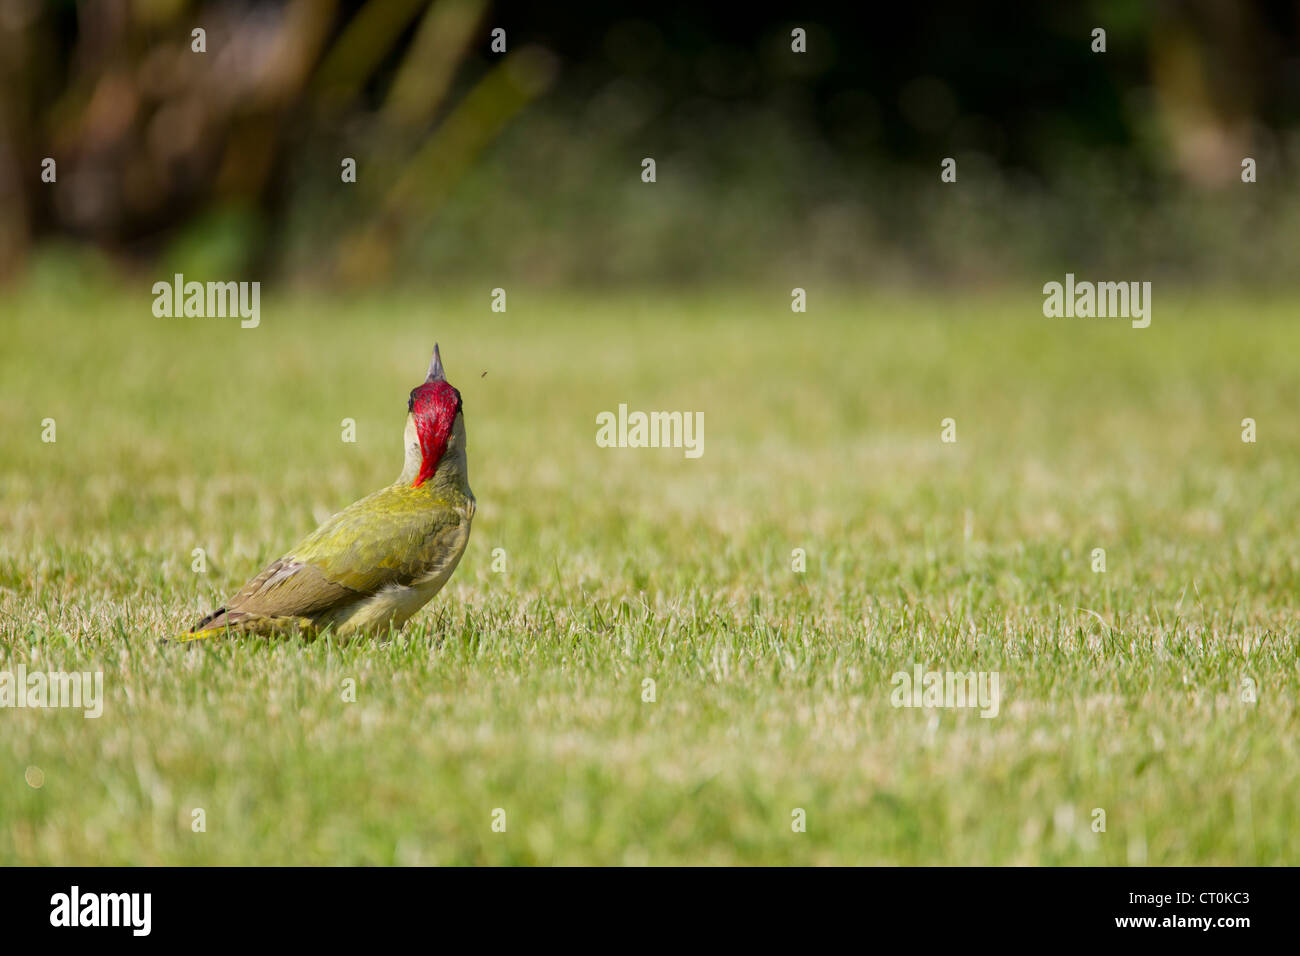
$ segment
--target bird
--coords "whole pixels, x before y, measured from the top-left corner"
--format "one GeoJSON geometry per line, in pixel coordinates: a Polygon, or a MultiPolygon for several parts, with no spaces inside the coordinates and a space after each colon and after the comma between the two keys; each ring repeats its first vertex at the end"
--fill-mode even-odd
{"type": "Polygon", "coordinates": [[[235,596],[175,640],[192,641],[236,634],[277,635],[295,632],[313,637],[329,629],[339,638],[397,630],[440,591],[456,569],[468,542],[477,503],[468,483],[466,436],[461,393],[448,382],[436,342],[425,381],[410,392],[404,436],[405,462],[396,482],[363,498],[328,519],[302,541],[247,582],[235,596]]]}

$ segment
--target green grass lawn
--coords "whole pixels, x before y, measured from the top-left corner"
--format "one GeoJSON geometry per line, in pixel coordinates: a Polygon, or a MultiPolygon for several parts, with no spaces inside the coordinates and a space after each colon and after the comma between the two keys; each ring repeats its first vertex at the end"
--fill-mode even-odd
{"type": "Polygon", "coordinates": [[[99,720],[72,710],[0,709],[0,862],[31,864],[299,863],[1294,864],[1300,861],[1300,671],[1296,648],[1300,545],[1300,436],[1297,301],[1166,293],[1156,284],[1152,327],[1134,331],[1125,320],[1043,318],[1040,282],[983,295],[887,295],[811,288],[807,315],[792,315],[785,278],[742,291],[571,296],[510,289],[508,313],[491,313],[489,290],[357,300],[263,296],[260,328],[241,331],[236,320],[154,318],[147,278],[123,289],[53,282],[5,295],[0,313],[0,669],[103,670],[106,702],[99,720]],[[467,553],[451,583],[399,636],[367,642],[237,640],[160,646],[333,512],[397,476],[408,390],[420,381],[435,338],[464,401],[477,517],[467,553]],[[618,407],[704,412],[704,453],[597,448],[595,416],[618,407]],[[893,708],[891,675],[919,664],[931,669],[998,672],[1000,712],[893,708]],[[940,442],[942,419],[955,419],[957,442],[940,442]],[[1245,417],[1257,421],[1258,442],[1240,440],[1245,417]],[[44,418],[56,419],[57,442],[41,442],[44,418]],[[356,443],[341,441],[342,419],[356,420],[356,443]],[[207,573],[192,571],[194,548],[206,550],[207,573]],[[791,571],[794,548],[806,551],[806,572],[791,571]],[[1105,548],[1106,572],[1093,572],[1093,548],[1105,548]]]}

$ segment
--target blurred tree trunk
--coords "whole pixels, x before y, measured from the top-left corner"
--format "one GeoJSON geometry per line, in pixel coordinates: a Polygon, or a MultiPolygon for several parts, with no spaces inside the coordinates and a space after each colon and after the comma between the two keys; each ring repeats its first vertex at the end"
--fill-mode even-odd
{"type": "MultiPolygon", "coordinates": [[[[456,157],[440,166],[444,175],[435,181],[413,175],[411,165],[429,162],[435,117],[450,94],[455,72],[478,37],[486,0],[373,0],[340,17],[337,0],[290,0],[277,4],[238,6],[118,0],[91,0],[68,8],[25,0],[0,0],[0,276],[19,269],[32,243],[56,234],[92,242],[117,257],[149,260],[198,219],[223,210],[251,214],[254,226],[240,231],[239,254],[245,266],[266,266],[263,251],[280,246],[271,239],[291,190],[286,178],[292,152],[312,146],[312,125],[336,126],[359,113],[358,98],[375,75],[391,69],[393,78],[380,111],[367,115],[367,122],[400,135],[377,137],[389,150],[381,159],[397,177],[405,172],[407,208],[377,202],[370,218],[391,224],[410,215],[426,215],[437,202],[421,193],[441,192],[522,103],[479,100],[491,116],[457,115],[462,128],[483,121],[480,135],[457,137],[456,157]],[[41,160],[56,160],[57,182],[41,182],[41,160]],[[191,30],[204,29],[206,51],[194,51],[191,30]]],[[[537,83],[524,83],[527,101],[537,92],[537,83]]],[[[536,50],[522,61],[536,63],[536,50]]]]}

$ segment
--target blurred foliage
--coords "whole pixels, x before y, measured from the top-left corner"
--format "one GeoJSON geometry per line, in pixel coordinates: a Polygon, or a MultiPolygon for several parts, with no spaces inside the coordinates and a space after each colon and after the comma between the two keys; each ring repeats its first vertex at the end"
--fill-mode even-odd
{"type": "Polygon", "coordinates": [[[1142,4],[1104,0],[1075,4],[942,2],[887,13],[870,5],[726,10],[669,2],[632,17],[595,2],[559,6],[477,0],[286,0],[274,3],[93,0],[79,4],[0,0],[0,275],[20,272],[41,244],[64,238],[99,248],[121,267],[274,274],[326,286],[486,277],[495,282],[588,283],[771,276],[792,284],[819,275],[971,282],[1072,269],[1285,283],[1294,272],[1288,248],[1300,220],[1300,16],[1294,3],[1203,0],[1142,4]],[[939,161],[957,158],[958,183],[940,183],[939,161]],[[808,53],[790,52],[791,28],[807,30],[808,53]],[[1244,156],[1258,161],[1258,183],[1240,182],[1244,156]],[[641,183],[641,160],[656,158],[658,182],[641,183]],[[43,158],[57,160],[57,184],[40,181],[43,158]],[[357,183],[341,182],[342,158],[356,158],[357,183]],[[1107,29],[1107,52],[1091,52],[1093,28],[1107,29]],[[492,29],[506,30],[507,53],[491,50],[492,29]],[[194,28],[206,30],[206,53],[191,51],[194,28]]]}

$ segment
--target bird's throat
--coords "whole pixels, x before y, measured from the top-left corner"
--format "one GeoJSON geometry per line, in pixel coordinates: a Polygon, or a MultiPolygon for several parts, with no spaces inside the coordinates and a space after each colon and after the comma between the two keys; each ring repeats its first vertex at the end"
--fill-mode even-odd
{"type": "Polygon", "coordinates": [[[466,483],[465,433],[462,419],[458,415],[450,428],[439,434],[409,415],[405,432],[405,464],[397,482],[415,488],[432,487],[449,483],[458,486],[466,483]]]}
{"type": "Polygon", "coordinates": [[[416,425],[421,455],[420,468],[413,482],[413,487],[421,487],[435,475],[437,468],[445,453],[450,436],[449,430],[445,430],[440,434],[427,424],[417,421],[416,425]]]}

